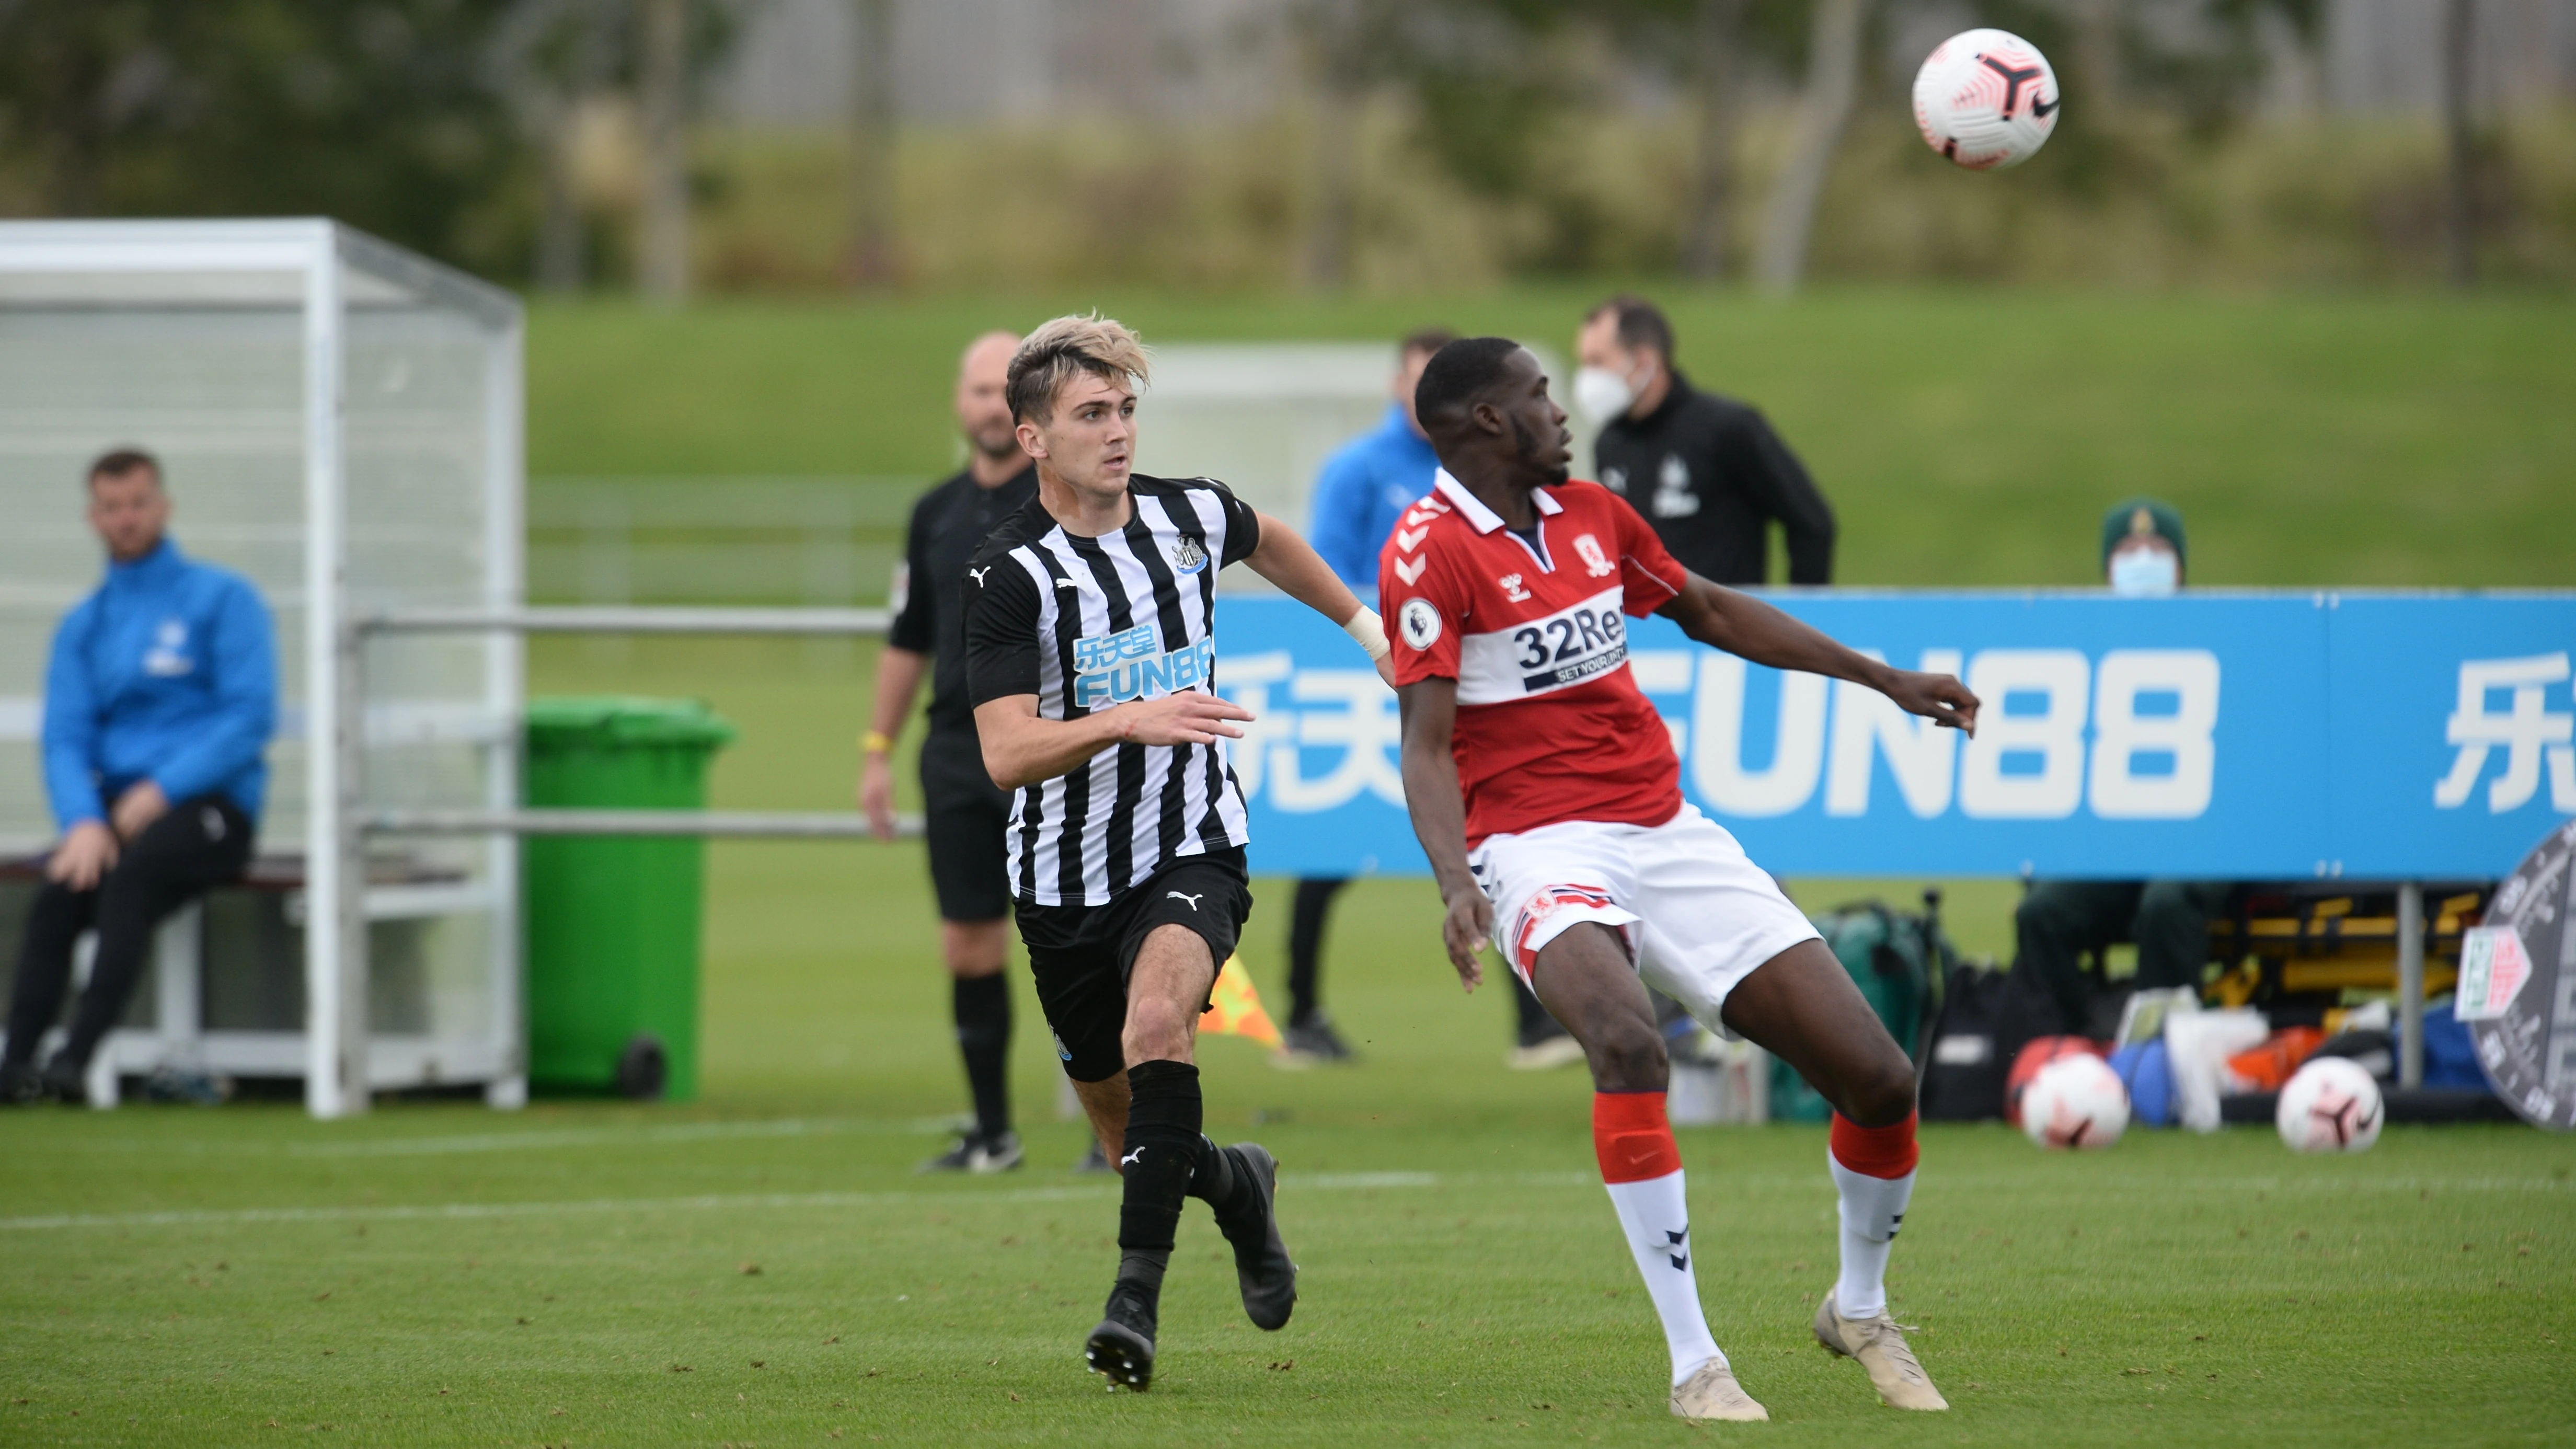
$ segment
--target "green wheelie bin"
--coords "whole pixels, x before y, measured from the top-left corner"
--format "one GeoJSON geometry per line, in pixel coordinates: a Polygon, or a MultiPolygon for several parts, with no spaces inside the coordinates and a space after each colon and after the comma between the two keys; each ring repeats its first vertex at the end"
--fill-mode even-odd
{"type": "MultiPolygon", "coordinates": [[[[538,836],[526,837],[523,850],[529,1075],[534,1092],[693,1100],[697,1089],[703,842],[695,837],[538,836]]],[[[524,797],[531,808],[703,809],[712,756],[735,735],[732,727],[697,701],[596,697],[531,700],[526,721],[524,797]]]]}

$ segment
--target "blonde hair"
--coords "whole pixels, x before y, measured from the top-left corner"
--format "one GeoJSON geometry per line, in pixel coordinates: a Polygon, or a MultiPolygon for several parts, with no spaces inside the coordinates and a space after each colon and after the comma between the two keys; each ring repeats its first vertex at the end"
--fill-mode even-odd
{"type": "Polygon", "coordinates": [[[1084,372],[1141,389],[1150,376],[1149,353],[1134,333],[1120,323],[1095,313],[1063,316],[1040,325],[1019,346],[1008,368],[1007,396],[1014,420],[1044,424],[1050,420],[1056,394],[1078,373],[1084,372]]]}

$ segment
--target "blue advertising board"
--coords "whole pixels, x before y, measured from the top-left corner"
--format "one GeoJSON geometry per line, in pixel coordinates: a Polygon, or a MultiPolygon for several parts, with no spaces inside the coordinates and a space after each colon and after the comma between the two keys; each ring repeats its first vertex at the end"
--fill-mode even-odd
{"type": "MultiPolygon", "coordinates": [[[[1628,667],[1665,717],[1689,799],[1737,834],[1756,861],[1779,874],[2429,878],[2502,876],[2540,835],[2576,811],[2575,596],[2197,592],[2166,600],[2119,600],[2098,592],[1944,593],[1796,592],[1772,601],[1847,643],[1900,665],[1958,673],[1986,702],[1975,740],[1904,715],[1872,690],[1764,668],[1693,643],[1660,617],[1633,626],[1628,667]]],[[[1396,702],[1337,628],[1286,600],[1230,597],[1219,606],[1217,685],[1259,715],[1233,753],[1251,810],[1255,869],[1302,876],[1425,871],[1403,807],[1396,702]]]]}

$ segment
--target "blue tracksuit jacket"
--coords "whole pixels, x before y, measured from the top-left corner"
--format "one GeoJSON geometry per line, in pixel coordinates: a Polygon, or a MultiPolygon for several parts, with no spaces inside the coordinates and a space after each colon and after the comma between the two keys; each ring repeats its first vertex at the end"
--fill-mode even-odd
{"type": "Polygon", "coordinates": [[[1313,494],[1309,540],[1329,566],[1368,603],[1374,605],[1380,552],[1401,513],[1412,503],[1430,492],[1439,463],[1431,444],[1413,431],[1400,404],[1390,402],[1381,426],[1341,447],[1324,465],[1313,494]]]}
{"type": "Polygon", "coordinates": [[[251,584],[230,571],[188,559],[166,538],[152,553],[130,563],[110,563],[103,585],[66,615],[54,638],[46,683],[41,745],[46,785],[60,827],[106,818],[107,809],[126,788],[149,777],[173,803],[205,793],[222,793],[256,821],[264,801],[266,770],[263,753],[274,729],[278,688],[272,617],[251,584]]]}

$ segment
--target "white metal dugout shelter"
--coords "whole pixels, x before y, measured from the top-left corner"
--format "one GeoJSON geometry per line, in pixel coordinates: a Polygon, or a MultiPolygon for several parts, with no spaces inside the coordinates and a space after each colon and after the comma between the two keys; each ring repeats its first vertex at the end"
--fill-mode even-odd
{"type": "Polygon", "coordinates": [[[372,1089],[477,1082],[495,1106],[524,1100],[516,849],[509,833],[454,834],[369,852],[360,812],[386,808],[514,809],[522,646],[509,630],[386,637],[365,650],[361,693],[358,617],[387,610],[514,610],[522,591],[522,309],[510,294],[326,220],[0,223],[0,851],[23,858],[54,837],[36,750],[45,659],[59,617],[100,580],[103,558],[84,521],[81,489],[88,460],[114,445],[146,447],[163,459],[180,548],[249,577],[277,622],[281,702],[254,884],[267,886],[266,923],[247,930],[290,961],[300,935],[301,979],[223,989],[273,998],[268,1018],[227,1027],[194,957],[205,927],[194,909],[164,930],[148,1022],[111,1033],[92,1081],[169,1064],[240,1076],[301,1077],[316,1116],[363,1111],[372,1089]]]}

